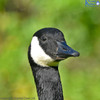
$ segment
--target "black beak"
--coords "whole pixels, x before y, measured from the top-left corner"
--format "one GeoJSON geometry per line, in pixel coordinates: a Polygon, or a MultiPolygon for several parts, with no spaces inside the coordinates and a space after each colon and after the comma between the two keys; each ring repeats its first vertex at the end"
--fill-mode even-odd
{"type": "Polygon", "coordinates": [[[61,60],[69,57],[77,57],[81,54],[80,53],[74,50],[65,43],[67,42],[57,42],[58,47],[57,52],[57,60],[61,60]]]}

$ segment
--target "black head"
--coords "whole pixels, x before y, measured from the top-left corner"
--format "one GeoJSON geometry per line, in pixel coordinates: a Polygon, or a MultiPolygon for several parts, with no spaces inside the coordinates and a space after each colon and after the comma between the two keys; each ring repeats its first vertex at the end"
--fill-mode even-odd
{"type": "Polygon", "coordinates": [[[36,32],[33,36],[32,41],[30,45],[29,52],[29,62],[31,57],[31,60],[37,64],[43,66],[57,66],[58,62],[69,57],[75,57],[79,56],[79,52],[78,52],[74,50],[70,47],[67,44],[64,38],[64,37],[63,33],[59,30],[55,28],[46,28],[42,29],[36,32]]]}

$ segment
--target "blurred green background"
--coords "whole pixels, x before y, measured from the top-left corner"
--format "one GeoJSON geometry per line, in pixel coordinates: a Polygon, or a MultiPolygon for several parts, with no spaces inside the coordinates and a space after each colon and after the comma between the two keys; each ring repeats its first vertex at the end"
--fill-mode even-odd
{"type": "Polygon", "coordinates": [[[60,61],[59,68],[63,87],[64,99],[65,100],[100,100],[100,6],[98,7],[86,7],[85,4],[85,0],[79,1],[81,0],[70,1],[72,0],[52,0],[54,1],[48,0],[0,0],[0,98],[7,97],[25,97],[29,98],[33,97],[37,100],[37,94],[34,80],[28,60],[27,53],[29,44],[30,44],[33,34],[38,30],[45,27],[54,27],[60,29],[64,34],[68,44],[73,48],[81,53],[80,57],[76,58],[68,58],[68,59],[61,62],[60,61]]]}

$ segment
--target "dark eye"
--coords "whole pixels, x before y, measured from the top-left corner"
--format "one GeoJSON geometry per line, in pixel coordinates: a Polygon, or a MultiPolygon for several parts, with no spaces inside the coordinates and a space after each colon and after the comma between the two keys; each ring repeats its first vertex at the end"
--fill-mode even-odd
{"type": "Polygon", "coordinates": [[[46,41],[47,39],[47,37],[43,36],[42,39],[42,41],[46,41]]]}

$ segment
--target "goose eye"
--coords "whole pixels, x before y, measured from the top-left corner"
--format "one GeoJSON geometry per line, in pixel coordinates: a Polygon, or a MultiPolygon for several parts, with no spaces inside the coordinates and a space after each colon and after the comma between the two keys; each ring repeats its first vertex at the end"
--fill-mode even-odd
{"type": "Polygon", "coordinates": [[[46,42],[45,41],[48,39],[46,37],[42,37],[42,41],[46,42]]]}

